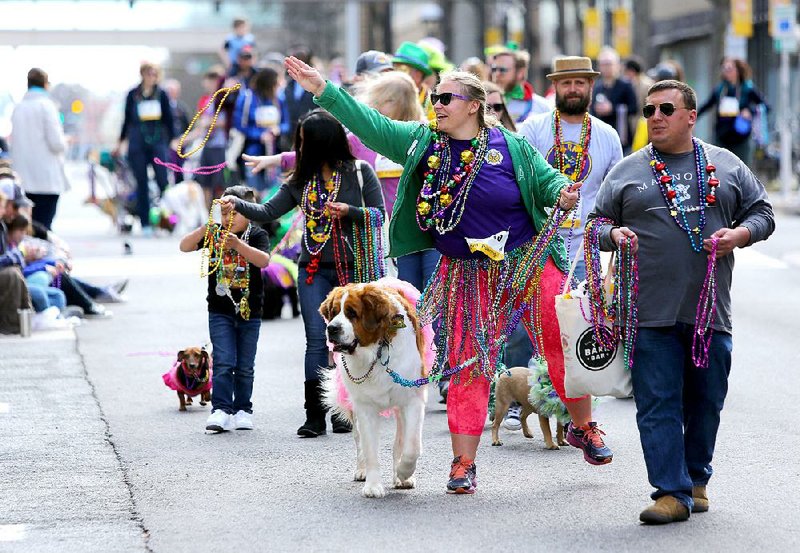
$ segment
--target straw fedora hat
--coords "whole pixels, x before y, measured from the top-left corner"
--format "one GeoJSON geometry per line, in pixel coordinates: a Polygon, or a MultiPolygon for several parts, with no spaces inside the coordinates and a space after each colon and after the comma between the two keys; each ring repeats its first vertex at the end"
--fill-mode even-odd
{"type": "Polygon", "coordinates": [[[601,74],[593,69],[591,59],[587,57],[574,56],[558,57],[553,60],[552,69],[552,73],[547,74],[547,78],[553,80],[569,77],[595,77],[601,74]]]}

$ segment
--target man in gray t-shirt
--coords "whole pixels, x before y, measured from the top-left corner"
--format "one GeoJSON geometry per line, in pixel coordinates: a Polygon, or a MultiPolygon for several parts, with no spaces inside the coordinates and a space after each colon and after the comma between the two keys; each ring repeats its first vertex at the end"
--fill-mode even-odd
{"type": "Polygon", "coordinates": [[[615,222],[600,227],[600,243],[602,250],[616,249],[623,238],[639,250],[638,334],[633,357],[632,377],[639,431],[650,483],[656,490],[651,497],[657,501],[640,514],[640,521],[651,525],[686,520],[690,514],[709,510],[706,486],[712,474],[711,462],[731,364],[731,325],[730,292],[734,250],[767,238],[774,230],[774,215],[763,186],[737,157],[725,150],[692,138],[697,113],[695,92],[687,85],[677,81],[661,81],[650,88],[643,111],[652,144],[622,160],[606,177],[597,195],[595,209],[588,219],[603,217],[615,222]],[[696,368],[692,349],[695,339],[702,344],[704,335],[696,335],[696,316],[713,239],[717,239],[716,307],[712,316],[707,368],[696,368]]]}

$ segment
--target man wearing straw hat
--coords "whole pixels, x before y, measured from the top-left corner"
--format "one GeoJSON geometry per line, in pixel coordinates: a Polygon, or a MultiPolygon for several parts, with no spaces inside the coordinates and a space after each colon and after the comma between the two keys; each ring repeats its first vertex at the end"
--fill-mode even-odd
{"type": "MultiPolygon", "coordinates": [[[[586,217],[593,209],[597,192],[604,178],[615,164],[622,160],[622,149],[618,135],[612,127],[588,113],[595,77],[600,74],[593,70],[591,60],[586,57],[569,56],[554,59],[552,72],[546,76],[553,82],[556,94],[556,108],[546,113],[532,115],[520,125],[519,131],[545,158],[552,165],[575,182],[584,182],[578,204],[563,224],[560,233],[565,242],[570,260],[576,263],[575,275],[579,281],[585,279],[585,265],[582,251],[583,229],[586,217]]],[[[573,421],[569,423],[567,438],[570,444],[583,450],[586,461],[593,464],[605,464],[612,460],[612,452],[604,443],[600,429],[592,420],[591,397],[567,398],[557,378],[552,378],[556,389],[570,412],[573,421]]],[[[557,318],[543,317],[544,325],[557,325],[557,318]]],[[[551,293],[543,292],[543,298],[551,298],[561,291],[555,290],[551,293]]],[[[563,357],[558,364],[563,375],[563,357]]],[[[543,306],[546,313],[555,306],[543,306]]],[[[508,347],[513,347],[517,340],[513,338],[508,347]]],[[[555,364],[548,358],[549,365],[555,364]]]]}

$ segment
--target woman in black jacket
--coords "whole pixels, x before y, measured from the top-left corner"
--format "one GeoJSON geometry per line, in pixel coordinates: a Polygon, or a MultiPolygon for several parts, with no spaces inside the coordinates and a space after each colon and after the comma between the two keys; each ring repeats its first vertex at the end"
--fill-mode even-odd
{"type": "Polygon", "coordinates": [[[140,66],[141,83],[129,91],[126,99],[124,121],[115,155],[119,155],[123,142],[128,141],[127,157],[137,184],[137,214],[141,222],[143,234],[151,234],[149,214],[150,208],[148,166],[153,168],[159,189],[163,192],[168,184],[166,168],[154,162],[155,156],[164,161],[168,159],[169,147],[175,136],[173,117],[168,95],[158,84],[161,76],[160,68],[153,63],[145,62],[140,66]]]}
{"type": "MultiPolygon", "coordinates": [[[[384,201],[379,180],[370,166],[355,159],[351,152],[345,131],[341,124],[324,110],[315,109],[302,118],[295,132],[296,168],[289,178],[266,204],[261,205],[226,196],[222,198],[223,214],[233,209],[255,222],[271,222],[298,206],[305,214],[305,226],[299,266],[298,291],[306,338],[305,365],[305,405],[307,420],[298,430],[298,436],[315,437],[326,432],[325,410],[322,405],[319,372],[329,365],[329,354],[326,342],[326,324],[317,310],[333,288],[355,281],[365,282],[378,279],[384,274],[383,255],[380,245],[381,229],[385,215],[384,201]],[[362,236],[371,236],[377,241],[364,251],[355,242],[365,243],[362,236]]],[[[332,422],[334,432],[349,431],[349,423],[336,417],[332,422]]]]}

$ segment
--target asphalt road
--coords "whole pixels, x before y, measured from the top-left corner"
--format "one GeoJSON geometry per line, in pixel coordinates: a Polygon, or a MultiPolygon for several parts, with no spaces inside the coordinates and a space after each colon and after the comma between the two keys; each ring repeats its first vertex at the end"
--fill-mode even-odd
{"type": "MultiPolygon", "coordinates": [[[[123,256],[122,241],[95,208],[81,205],[81,186],[62,201],[55,229],[68,238],[76,254],[75,273],[101,283],[128,276],[130,303],[114,306],[111,320],[90,321],[71,332],[39,332],[29,339],[0,337],[0,552],[151,552],[164,553],[218,551],[576,551],[696,550],[701,551],[800,551],[800,532],[796,525],[800,447],[793,426],[800,399],[798,332],[800,257],[800,218],[782,214],[775,237],[738,255],[734,281],[734,362],[709,491],[712,509],[683,523],[659,527],[640,526],[637,513],[649,503],[649,489],[636,428],[632,400],[602,400],[595,413],[615,454],[614,463],[603,467],[588,466],[574,447],[547,452],[534,422],[534,439],[503,431],[504,447],[491,447],[488,426],[478,455],[479,491],[473,496],[448,496],[444,491],[451,456],[444,408],[431,393],[415,491],[391,490],[383,500],[361,498],[360,483],[352,482],[354,448],[351,435],[330,435],[306,441],[294,435],[303,418],[303,331],[300,319],[262,323],[254,395],[255,430],[206,435],[203,428],[209,407],[179,412],[177,396],[160,381],[179,349],[208,341],[204,283],[199,277],[199,254],[179,254],[176,236],[132,240],[133,255],[123,256]]],[[[384,428],[382,457],[384,482],[389,485],[391,424],[384,428]]]]}

